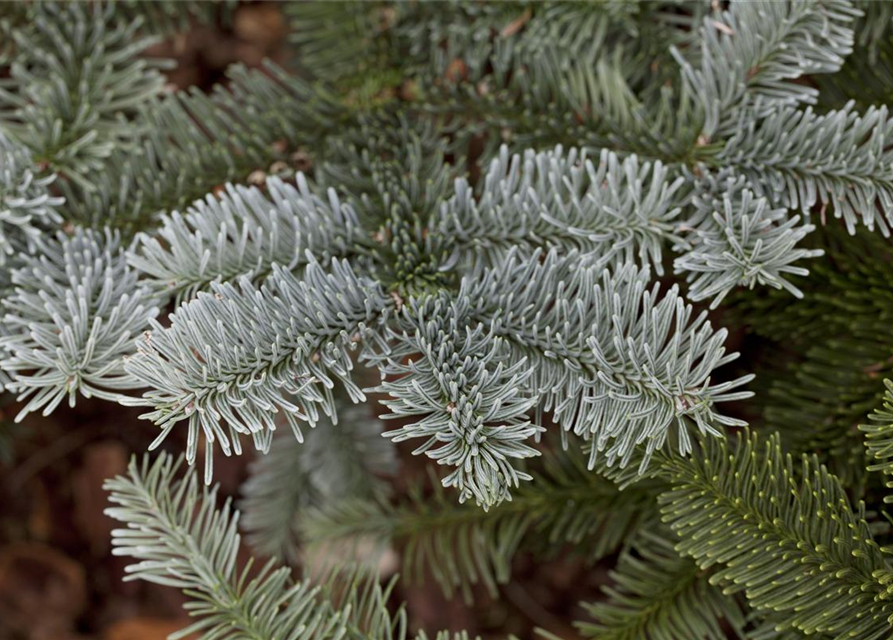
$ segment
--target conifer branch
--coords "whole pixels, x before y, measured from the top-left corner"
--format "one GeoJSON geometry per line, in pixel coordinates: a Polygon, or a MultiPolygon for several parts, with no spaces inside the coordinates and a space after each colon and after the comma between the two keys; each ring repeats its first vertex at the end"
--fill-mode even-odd
{"type": "Polygon", "coordinates": [[[162,95],[142,106],[136,118],[145,124],[144,133],[135,143],[136,152],[118,150],[106,161],[102,172],[91,176],[91,188],[86,191],[72,187],[65,191],[69,218],[93,222],[100,211],[104,220],[129,231],[142,230],[153,226],[157,214],[180,209],[203,197],[214,188],[229,181],[242,180],[259,167],[265,168],[284,156],[282,141],[299,141],[313,149],[327,133],[350,117],[334,96],[323,87],[314,87],[269,63],[262,69],[248,70],[238,64],[227,71],[228,83],[207,94],[195,89],[162,95]]]}
{"type": "Polygon", "coordinates": [[[724,620],[732,627],[735,638],[743,638],[745,620],[741,605],[731,596],[724,595],[720,589],[709,582],[709,574],[701,570],[695,562],[676,553],[671,542],[659,532],[642,530],[636,536],[632,545],[624,550],[612,575],[613,584],[602,588],[608,601],[582,604],[591,620],[575,623],[582,636],[596,640],[729,640],[723,627],[724,620]]]}
{"type": "Polygon", "coordinates": [[[717,435],[717,425],[740,426],[741,421],[716,412],[716,403],[749,397],[750,393],[734,390],[749,381],[752,376],[715,384],[711,382],[712,371],[738,357],[724,352],[725,330],[714,331],[703,313],[695,317],[674,286],[662,297],[657,283],[649,289],[650,272],[627,265],[612,275],[592,267],[581,268],[575,256],[561,257],[553,252],[525,257],[513,256],[499,267],[464,285],[461,295],[468,300],[470,318],[487,326],[494,335],[503,337],[510,348],[511,362],[529,361],[534,371],[527,386],[539,399],[539,409],[553,412],[553,419],[564,429],[591,443],[590,467],[601,454],[609,465],[627,466],[638,446],[644,450],[640,470],[645,468],[652,454],[666,445],[686,455],[691,449],[689,430],[717,435]]]}
{"type": "Polygon", "coordinates": [[[750,433],[738,438],[738,446],[733,449],[725,440],[707,439],[703,455],[687,459],[673,457],[663,464],[672,488],[660,497],[663,519],[678,536],[677,551],[694,559],[703,570],[713,569],[711,582],[722,586],[726,593],[743,592],[754,610],[774,614],[778,630],[797,630],[805,634],[821,633],[837,640],[856,637],[866,640],[887,638],[893,617],[893,577],[884,550],[873,540],[861,503],[853,510],[840,481],[813,457],[804,456],[799,469],[795,469],[793,457],[782,452],[777,434],[764,440],[750,433]]]}
{"type": "Polygon", "coordinates": [[[857,113],[850,102],[843,109],[820,114],[810,109],[781,108],[759,121],[742,111],[734,134],[729,137],[716,161],[746,179],[749,187],[758,195],[766,198],[775,206],[798,210],[807,216],[817,204],[829,208],[836,218],[842,218],[852,235],[859,220],[870,229],[877,228],[886,236],[893,221],[893,151],[889,148],[893,135],[893,121],[889,120],[886,106],[870,108],[862,114],[857,113]]]}
{"type": "Polygon", "coordinates": [[[604,149],[596,164],[578,149],[563,150],[560,146],[551,152],[537,153],[529,150],[522,156],[509,154],[508,147],[503,146],[484,177],[480,193],[476,195],[467,180],[457,180],[454,194],[443,207],[444,232],[452,235],[471,261],[487,265],[498,264],[512,248],[556,248],[565,253],[576,250],[583,261],[601,267],[634,262],[654,268],[658,274],[662,273],[662,249],[665,244],[682,241],[675,233],[675,219],[680,213],[678,194],[682,178],[672,180],[667,169],[660,163],[640,162],[635,155],[622,159],[604,149]]]}
{"type": "Polygon", "coordinates": [[[206,2],[202,0],[116,0],[116,12],[124,17],[141,20],[141,30],[164,37],[168,37],[176,34],[185,32],[197,25],[213,24],[218,20],[225,24],[230,24],[238,0],[219,0],[215,2],[206,2]]]}
{"type": "MultiPolygon", "coordinates": [[[[868,416],[869,423],[859,425],[859,429],[864,433],[866,451],[869,462],[868,471],[879,471],[884,475],[886,488],[893,488],[893,479],[889,478],[893,473],[893,381],[885,378],[884,382],[886,390],[882,407],[878,408],[868,416]]],[[[893,495],[884,496],[884,503],[893,503],[893,495]]]]}
{"type": "Polygon", "coordinates": [[[67,396],[70,407],[75,405],[77,394],[114,401],[122,398],[122,391],[138,388],[141,384],[124,370],[125,358],[133,352],[132,341],[157,315],[153,290],[138,281],[136,273],[127,266],[119,235],[111,231],[96,232],[78,228],[70,238],[60,231],[55,240],[41,241],[41,254],[26,257],[22,266],[12,273],[14,292],[3,301],[4,315],[2,319],[5,334],[0,339],[0,366],[12,379],[6,386],[18,395],[18,400],[29,400],[17,415],[17,420],[36,410],[48,416],[67,396]]]}
{"type": "MultiPolygon", "coordinates": [[[[328,140],[323,158],[314,175],[319,185],[335,189],[356,212],[362,223],[368,227],[380,226],[391,220],[415,216],[423,221],[438,209],[448,196],[457,169],[446,161],[446,130],[438,120],[413,121],[399,111],[392,108],[359,115],[356,124],[328,140]]],[[[458,157],[455,164],[459,165],[464,158],[458,157]]]]}
{"type": "Polygon", "coordinates": [[[732,323],[746,323],[750,331],[765,340],[787,366],[766,366],[758,377],[764,388],[760,408],[766,428],[778,431],[787,450],[794,454],[813,453],[857,495],[867,485],[864,437],[854,428],[884,401],[884,378],[893,376],[893,336],[889,329],[893,311],[890,270],[886,266],[891,255],[889,243],[879,234],[872,234],[863,228],[854,238],[839,228],[817,230],[810,238],[814,246],[826,246],[826,257],[812,262],[810,274],[799,283],[805,294],[804,299],[792,306],[788,297],[769,290],[758,295],[737,295],[730,306],[733,311],[732,323]]]}
{"type": "MultiPolygon", "coordinates": [[[[281,414],[298,439],[302,438],[298,420],[316,424],[320,408],[335,419],[332,389],[337,378],[357,402],[365,397],[349,376],[354,364],[349,354],[380,320],[392,302],[376,283],[355,274],[348,263],[333,261],[329,273],[312,260],[299,281],[294,275],[277,267],[260,289],[244,278],[237,284],[214,284],[212,293],[202,293],[176,310],[167,329],[154,321],[150,331],[137,342],[137,354],[125,365],[129,375],[151,389],[131,404],[149,405],[154,409],[143,416],[158,425],[162,432],[151,447],[158,445],[179,422],[186,421],[190,438],[186,456],[191,464],[195,459],[201,434],[210,443],[217,442],[225,454],[241,453],[240,435],[251,435],[256,449],[267,452],[276,414],[281,414]]],[[[210,483],[212,455],[206,455],[205,478],[210,483]]]]}
{"type": "Polygon", "coordinates": [[[342,205],[333,189],[328,191],[325,200],[311,191],[302,173],[297,176],[297,188],[274,177],[266,181],[267,197],[259,189],[227,185],[226,193],[218,197],[211,195],[193,204],[184,216],[176,212],[164,217],[156,236],[140,235],[140,248],[129,256],[130,264],[151,278],[160,288],[175,294],[178,302],[193,297],[199,291],[208,289],[211,283],[233,281],[245,277],[258,281],[270,274],[275,263],[290,271],[305,265],[312,259],[325,265],[334,258],[345,258],[362,249],[363,239],[356,215],[350,206],[342,205]]]}
{"type": "Polygon", "coordinates": [[[113,3],[103,5],[33,3],[29,11],[30,30],[12,30],[18,54],[10,68],[10,78],[0,88],[0,120],[6,133],[30,150],[36,162],[47,164],[51,170],[76,183],[79,189],[90,190],[94,175],[104,170],[106,162],[114,153],[132,153],[141,135],[147,131],[136,116],[140,105],[162,93],[166,81],[160,70],[170,66],[167,61],[140,56],[157,39],[138,35],[140,20],[124,21],[117,16],[113,3]]]}
{"type": "Polygon", "coordinates": [[[339,597],[337,586],[315,587],[308,582],[293,582],[290,570],[270,561],[254,575],[251,563],[240,569],[237,562],[239,549],[238,516],[228,501],[218,510],[216,489],[201,488],[194,473],[182,480],[177,478],[178,464],[163,452],[154,463],[131,461],[127,474],[105,482],[113,506],[105,512],[127,527],[113,531],[114,555],[132,557],[136,562],[128,567],[128,579],[139,579],[184,590],[191,599],[184,607],[199,620],[171,637],[180,639],[197,632],[208,638],[267,640],[286,638],[297,640],[321,640],[328,638],[402,640],[407,632],[403,611],[392,617],[386,605],[390,589],[358,576],[346,582],[339,597]]]}
{"type": "Polygon", "coordinates": [[[0,268],[17,263],[18,254],[28,252],[46,229],[62,220],[58,210],[64,201],[50,193],[49,188],[55,179],[55,175],[40,176],[26,149],[0,135],[0,268]]]}
{"type": "Polygon", "coordinates": [[[389,331],[392,346],[384,358],[372,358],[382,371],[383,383],[374,390],[391,396],[383,402],[391,412],[383,418],[419,417],[418,421],[383,434],[396,442],[423,437],[423,442],[413,453],[424,453],[439,464],[456,468],[442,480],[444,487],[456,487],[460,502],[472,498],[485,509],[511,497],[510,491],[523,480],[531,480],[530,475],[514,466],[513,462],[540,454],[526,442],[545,429],[530,422],[526,415],[536,401],[522,392],[532,371],[523,360],[508,364],[502,340],[486,330],[483,325],[467,326],[465,317],[452,312],[448,298],[430,298],[422,302],[413,301],[404,308],[396,331],[389,331]]]}
{"type": "Polygon", "coordinates": [[[801,103],[815,103],[817,93],[816,89],[795,81],[803,76],[836,72],[853,48],[854,38],[852,22],[861,13],[847,0],[756,0],[733,3],[730,9],[704,18],[704,23],[700,30],[700,47],[690,61],[678,50],[673,52],[682,69],[683,77],[702,104],[705,115],[704,134],[710,138],[731,132],[736,120],[735,114],[755,107],[759,118],[770,114],[780,107],[794,107],[801,103]]]}
{"type": "Polygon", "coordinates": [[[809,272],[806,268],[792,264],[802,259],[823,256],[823,250],[795,248],[796,244],[815,228],[812,224],[801,225],[799,216],[788,217],[785,209],[772,209],[766,199],[758,198],[739,181],[729,183],[719,202],[713,197],[695,198],[693,206],[700,211],[695,215],[703,220],[690,239],[695,248],[676,259],[674,264],[676,273],[685,273],[690,284],[688,295],[694,301],[712,298],[710,307],[715,309],[733,288],[743,286],[751,289],[758,284],[785,290],[800,299],[804,295],[785,275],[807,276],[809,272]]]}

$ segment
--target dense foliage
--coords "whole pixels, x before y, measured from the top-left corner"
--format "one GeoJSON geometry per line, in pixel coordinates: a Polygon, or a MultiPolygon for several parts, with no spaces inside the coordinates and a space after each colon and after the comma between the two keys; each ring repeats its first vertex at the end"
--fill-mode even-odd
{"type": "Polygon", "coordinates": [[[142,460],[108,483],[116,553],[134,558],[132,577],[183,589],[202,638],[403,638],[411,633],[372,569],[386,550],[398,549],[404,581],[434,581],[450,596],[469,599],[512,581],[513,559],[571,554],[588,564],[612,562],[611,584],[598,602],[584,603],[577,629],[584,638],[621,640],[822,639],[879,640],[893,636],[893,562],[886,504],[893,500],[893,99],[890,5],[849,0],[646,0],[635,2],[290,2],[279,5],[291,35],[280,64],[231,68],[225,82],[208,91],[169,87],[164,75],[173,65],[153,54],[153,44],[202,22],[226,20],[237,4],[122,1],[60,4],[38,1],[2,7],[0,52],[0,388],[16,398],[17,421],[93,398],[142,408],[159,433],[142,460]],[[256,457],[237,504],[204,486],[188,467],[202,454],[204,485],[213,485],[215,457],[242,454],[247,442],[256,457]],[[253,553],[270,559],[259,571],[238,561],[242,530],[253,553]],[[411,455],[424,455],[429,476],[412,473],[411,455]]]}

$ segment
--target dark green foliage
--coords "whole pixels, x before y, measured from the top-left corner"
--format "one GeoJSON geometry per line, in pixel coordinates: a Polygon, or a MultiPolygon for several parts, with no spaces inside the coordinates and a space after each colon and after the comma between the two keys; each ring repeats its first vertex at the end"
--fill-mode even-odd
{"type": "Polygon", "coordinates": [[[766,427],[779,432],[789,450],[795,453],[815,453],[857,492],[864,481],[865,463],[862,439],[856,426],[879,404],[884,392],[883,379],[893,374],[893,276],[888,266],[893,255],[886,240],[863,232],[853,238],[832,230],[820,236],[821,246],[826,246],[826,256],[803,281],[804,299],[802,304],[791,305],[778,294],[766,292],[760,296],[739,296],[733,303],[735,317],[744,321],[753,332],[771,341],[764,349],[776,355],[758,378],[763,380],[763,392],[757,395],[766,427]]]}
{"type": "Polygon", "coordinates": [[[30,150],[35,162],[58,174],[79,190],[92,191],[94,176],[103,171],[109,158],[115,153],[130,154],[139,147],[139,139],[148,132],[147,123],[135,122],[135,117],[142,104],[162,94],[165,80],[159,70],[170,66],[167,61],[139,56],[157,39],[138,35],[140,22],[116,15],[113,5],[37,2],[28,4],[28,28],[11,30],[17,51],[9,68],[9,77],[0,83],[0,117],[5,133],[30,150]]]}
{"type": "MultiPolygon", "coordinates": [[[[889,379],[885,379],[886,392],[884,396],[883,406],[878,408],[868,416],[870,422],[859,426],[860,430],[864,433],[867,458],[869,462],[868,471],[879,471],[886,477],[885,486],[893,489],[893,480],[887,478],[893,474],[893,403],[893,383],[889,379]]],[[[887,494],[883,499],[885,503],[893,503],[893,496],[887,494]]]]}
{"type": "Polygon", "coordinates": [[[298,59],[313,74],[352,89],[352,98],[368,103],[400,96],[411,110],[449,118],[455,149],[465,149],[469,141],[482,137],[486,144],[485,156],[493,155],[503,141],[518,148],[559,142],[571,146],[621,146],[642,153],[664,143],[651,136],[643,120],[633,127],[629,112],[641,105],[634,92],[660,86],[660,78],[677,80],[668,46],[683,43],[706,5],[665,2],[637,3],[604,2],[474,3],[421,1],[416,3],[340,2],[313,2],[289,6],[298,59]],[[326,46],[334,40],[350,42],[346,48],[326,46]]]}
{"type": "Polygon", "coordinates": [[[219,22],[229,23],[238,0],[221,0],[217,2],[210,2],[202,0],[112,0],[117,14],[123,17],[141,21],[141,29],[153,33],[165,36],[186,31],[193,26],[219,22]]]}
{"type": "Polygon", "coordinates": [[[633,538],[633,544],[622,553],[612,577],[615,585],[604,589],[609,601],[583,605],[587,614],[593,621],[576,623],[583,637],[601,640],[727,640],[722,621],[727,621],[734,631],[734,637],[743,637],[744,617],[740,606],[735,599],[724,596],[720,588],[710,583],[709,572],[701,570],[696,563],[677,554],[665,531],[645,530],[633,538]]]}
{"type": "Polygon", "coordinates": [[[846,60],[838,73],[822,76],[816,79],[821,92],[820,103],[831,108],[839,108],[852,99],[862,108],[890,103],[892,98],[891,83],[893,76],[893,43],[891,27],[893,23],[893,7],[888,3],[869,0],[859,0],[855,4],[864,13],[855,26],[857,45],[854,51],[846,60]]]}
{"type": "Polygon", "coordinates": [[[103,219],[129,229],[150,225],[157,213],[178,209],[202,197],[215,187],[229,180],[244,180],[254,168],[267,166],[286,155],[279,141],[300,139],[312,146],[347,117],[334,98],[327,93],[285,73],[271,64],[265,72],[236,67],[229,71],[230,81],[227,87],[218,87],[211,95],[195,90],[164,95],[142,107],[139,116],[146,124],[147,133],[136,142],[136,154],[119,152],[109,160],[107,171],[94,177],[97,183],[87,192],[68,191],[70,216],[82,221],[94,221],[100,211],[103,219]]]}
{"type": "Polygon", "coordinates": [[[721,585],[726,593],[744,592],[750,606],[759,612],[773,612],[778,630],[795,629],[807,634],[820,633],[836,639],[878,640],[888,637],[893,611],[893,573],[887,565],[886,552],[872,538],[861,502],[852,507],[840,482],[813,456],[804,456],[797,466],[792,456],[783,453],[777,435],[764,439],[748,433],[738,437],[734,448],[724,441],[707,440],[703,455],[668,460],[663,466],[672,488],[660,497],[664,521],[679,537],[678,552],[694,559],[703,570],[712,569],[711,583],[721,585]]]}

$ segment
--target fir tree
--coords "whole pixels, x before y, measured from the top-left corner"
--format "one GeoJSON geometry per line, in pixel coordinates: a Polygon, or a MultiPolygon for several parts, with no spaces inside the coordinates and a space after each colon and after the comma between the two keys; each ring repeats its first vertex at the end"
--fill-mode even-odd
{"type": "Polygon", "coordinates": [[[447,596],[501,592],[518,554],[575,554],[585,563],[617,561],[604,600],[587,604],[577,630],[589,639],[695,640],[797,638],[880,640],[893,634],[893,566],[887,546],[893,388],[889,236],[893,221],[893,121],[889,120],[891,15],[888,5],[840,0],[581,2],[288,2],[280,7],[290,31],[283,64],[233,68],[218,88],[171,90],[163,74],[173,63],[150,55],[150,45],[203,21],[228,20],[239,4],[123,1],[91,4],[38,2],[3,7],[0,98],[0,386],[18,402],[18,420],[94,398],[142,408],[159,433],[148,449],[171,448],[170,435],[183,432],[188,466],[204,453],[204,482],[213,485],[215,455],[240,455],[248,441],[256,456],[236,510],[164,450],[147,455],[110,481],[115,553],[135,558],[131,576],[184,590],[195,630],[207,638],[402,638],[408,634],[405,612],[366,570],[383,548],[397,547],[407,581],[435,580],[447,596]],[[240,508],[248,545],[271,560],[257,573],[238,564],[240,508]],[[428,460],[429,480],[402,472],[401,441],[428,460]],[[331,576],[294,580],[288,567],[315,559],[331,576]],[[323,553],[333,546],[355,550],[356,568],[323,553]]]}

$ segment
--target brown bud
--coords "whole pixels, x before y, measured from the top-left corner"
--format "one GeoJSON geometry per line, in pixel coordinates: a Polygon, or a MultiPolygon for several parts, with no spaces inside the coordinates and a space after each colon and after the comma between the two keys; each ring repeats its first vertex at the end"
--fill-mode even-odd
{"type": "Polygon", "coordinates": [[[451,82],[457,83],[467,78],[467,66],[461,58],[454,58],[448,65],[444,74],[446,79],[451,82]]]}
{"type": "Polygon", "coordinates": [[[295,170],[301,172],[307,172],[312,168],[313,164],[311,156],[304,149],[300,148],[290,156],[290,161],[295,170]]]}

